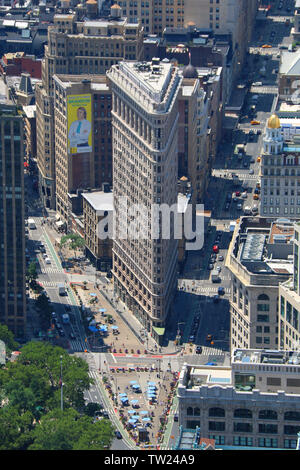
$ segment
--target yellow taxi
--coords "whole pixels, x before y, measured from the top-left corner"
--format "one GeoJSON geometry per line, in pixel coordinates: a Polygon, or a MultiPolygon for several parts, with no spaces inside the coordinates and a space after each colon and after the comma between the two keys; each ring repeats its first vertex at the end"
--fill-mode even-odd
{"type": "Polygon", "coordinates": [[[254,120],[252,120],[251,123],[251,125],[259,125],[260,123],[260,121],[254,120]]]}
{"type": "Polygon", "coordinates": [[[264,48],[272,48],[272,46],[267,44],[265,44],[260,47],[264,48]]]}
{"type": "Polygon", "coordinates": [[[257,160],[257,162],[260,162],[261,161],[261,157],[258,157],[257,160]]]}
{"type": "Polygon", "coordinates": [[[259,198],[258,194],[254,194],[253,196],[253,200],[258,200],[259,198]]]}

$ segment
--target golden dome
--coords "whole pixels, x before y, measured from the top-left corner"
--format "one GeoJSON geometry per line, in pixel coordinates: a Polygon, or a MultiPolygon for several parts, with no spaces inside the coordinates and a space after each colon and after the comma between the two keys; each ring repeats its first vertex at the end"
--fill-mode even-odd
{"type": "Polygon", "coordinates": [[[277,129],[281,127],[279,118],[278,117],[276,114],[274,114],[270,116],[267,123],[267,127],[273,129],[277,129]]]}

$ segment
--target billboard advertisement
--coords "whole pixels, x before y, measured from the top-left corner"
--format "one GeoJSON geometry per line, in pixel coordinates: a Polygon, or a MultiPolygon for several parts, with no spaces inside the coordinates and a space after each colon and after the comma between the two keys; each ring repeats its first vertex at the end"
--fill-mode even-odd
{"type": "Polygon", "coordinates": [[[83,94],[79,95],[68,95],[67,100],[67,111],[68,133],[68,150],[69,154],[73,154],[88,153],[92,152],[92,115],[91,94],[83,94]]]}

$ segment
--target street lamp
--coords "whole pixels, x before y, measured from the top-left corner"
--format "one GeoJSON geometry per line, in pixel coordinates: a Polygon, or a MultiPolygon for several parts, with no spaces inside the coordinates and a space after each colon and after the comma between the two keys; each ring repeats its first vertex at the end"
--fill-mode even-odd
{"type": "Polygon", "coordinates": [[[60,378],[61,394],[61,411],[63,411],[63,384],[62,367],[62,354],[60,357],[60,378]]]}

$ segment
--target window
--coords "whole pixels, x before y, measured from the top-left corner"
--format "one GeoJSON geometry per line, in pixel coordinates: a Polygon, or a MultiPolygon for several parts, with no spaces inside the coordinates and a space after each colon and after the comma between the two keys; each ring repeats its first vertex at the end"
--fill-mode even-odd
{"type": "Polygon", "coordinates": [[[278,426],[274,424],[259,424],[259,428],[258,432],[260,433],[273,434],[277,434],[278,432],[278,426]]]}
{"type": "Polygon", "coordinates": [[[259,413],[259,417],[257,418],[261,419],[272,420],[277,420],[277,412],[273,411],[275,410],[265,409],[267,410],[260,410],[259,413]]]}
{"type": "Polygon", "coordinates": [[[225,417],[225,410],[222,408],[210,408],[209,411],[209,416],[212,417],[225,417]]]}
{"type": "Polygon", "coordinates": [[[234,418],[245,418],[252,419],[252,411],[248,409],[237,409],[235,410],[234,411],[234,418]]]}
{"type": "Polygon", "coordinates": [[[225,431],[225,422],[221,422],[209,421],[209,430],[212,431],[225,431]]]}
{"type": "Polygon", "coordinates": [[[284,420],[299,421],[300,421],[300,412],[296,411],[289,411],[284,413],[284,420]]]}
{"type": "Polygon", "coordinates": [[[235,421],[234,426],[234,432],[243,432],[248,433],[253,431],[252,424],[250,423],[240,422],[236,423],[235,421]]]}

